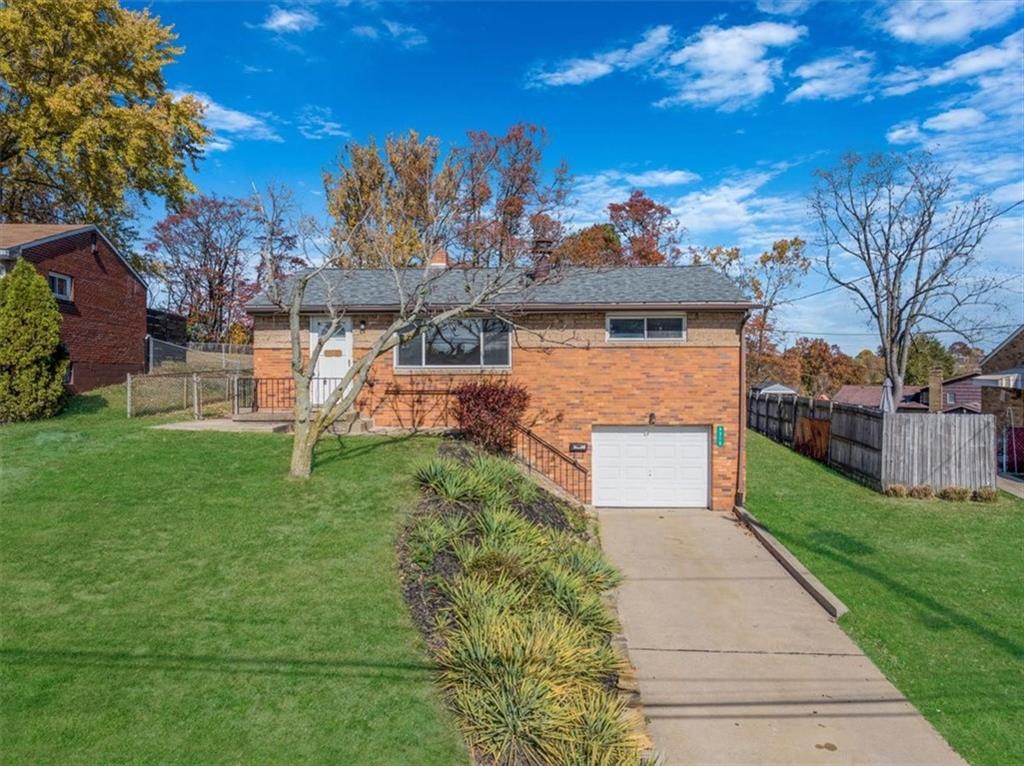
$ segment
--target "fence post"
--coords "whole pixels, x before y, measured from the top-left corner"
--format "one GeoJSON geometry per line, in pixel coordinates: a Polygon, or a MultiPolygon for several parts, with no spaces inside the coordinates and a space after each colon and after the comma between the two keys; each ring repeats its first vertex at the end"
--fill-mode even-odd
{"type": "Polygon", "coordinates": [[[128,373],[126,378],[127,392],[126,402],[127,412],[127,417],[132,418],[132,374],[128,373]]]}
{"type": "Polygon", "coordinates": [[[192,377],[193,412],[194,420],[200,420],[202,416],[201,413],[201,405],[199,399],[199,374],[193,374],[192,377]]]}

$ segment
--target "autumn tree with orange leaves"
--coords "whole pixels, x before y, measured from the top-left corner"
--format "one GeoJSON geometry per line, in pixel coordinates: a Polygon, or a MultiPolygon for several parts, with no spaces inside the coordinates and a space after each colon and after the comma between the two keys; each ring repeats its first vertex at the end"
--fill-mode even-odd
{"type": "Polygon", "coordinates": [[[640,190],[634,190],[626,201],[607,205],[609,222],[595,224],[568,235],[554,252],[555,261],[584,266],[645,266],[677,263],[682,253],[680,243],[684,231],[669,207],[656,202],[640,190]]]}

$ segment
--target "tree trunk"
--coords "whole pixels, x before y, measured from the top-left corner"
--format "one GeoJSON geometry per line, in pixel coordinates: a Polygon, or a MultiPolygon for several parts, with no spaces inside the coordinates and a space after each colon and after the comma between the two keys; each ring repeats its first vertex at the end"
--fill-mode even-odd
{"type": "Polygon", "coordinates": [[[290,477],[298,479],[308,479],[311,473],[312,459],[316,441],[316,437],[312,432],[308,421],[297,421],[294,425],[293,445],[290,468],[290,477]]]}

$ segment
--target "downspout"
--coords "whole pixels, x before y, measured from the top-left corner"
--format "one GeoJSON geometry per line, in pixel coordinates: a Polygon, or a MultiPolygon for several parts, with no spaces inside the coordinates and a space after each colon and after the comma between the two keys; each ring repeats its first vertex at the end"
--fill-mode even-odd
{"type": "Polygon", "coordinates": [[[739,394],[739,430],[737,442],[738,446],[738,473],[735,500],[735,504],[743,507],[745,503],[746,481],[746,454],[745,450],[746,440],[747,405],[746,388],[746,354],[745,327],[752,313],[748,310],[744,315],[740,327],[740,354],[738,390],[739,394]]]}

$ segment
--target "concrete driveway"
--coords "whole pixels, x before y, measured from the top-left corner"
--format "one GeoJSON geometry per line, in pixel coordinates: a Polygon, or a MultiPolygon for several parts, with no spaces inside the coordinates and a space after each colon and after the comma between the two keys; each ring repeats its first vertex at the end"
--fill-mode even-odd
{"type": "Polygon", "coordinates": [[[637,675],[650,734],[665,764],[777,764],[966,765],[834,622],[751,535],[729,516],[705,510],[598,509],[603,548],[626,577],[618,593],[618,608],[637,675]]]}

